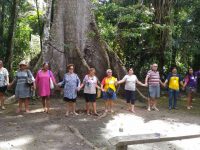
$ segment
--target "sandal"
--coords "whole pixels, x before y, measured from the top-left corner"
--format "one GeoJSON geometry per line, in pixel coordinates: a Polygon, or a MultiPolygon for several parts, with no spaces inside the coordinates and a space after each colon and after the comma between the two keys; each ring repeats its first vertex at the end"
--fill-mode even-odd
{"type": "Polygon", "coordinates": [[[78,113],[74,112],[72,113],[77,116],[78,115],[80,115],[78,113]]]}
{"type": "Polygon", "coordinates": [[[16,111],[16,113],[20,113],[22,111],[18,108],[16,111]]]}
{"type": "Polygon", "coordinates": [[[69,112],[66,112],[65,117],[68,117],[69,116],[69,112]]]}
{"type": "Polygon", "coordinates": [[[99,116],[99,114],[98,113],[94,113],[94,116],[99,116]]]}

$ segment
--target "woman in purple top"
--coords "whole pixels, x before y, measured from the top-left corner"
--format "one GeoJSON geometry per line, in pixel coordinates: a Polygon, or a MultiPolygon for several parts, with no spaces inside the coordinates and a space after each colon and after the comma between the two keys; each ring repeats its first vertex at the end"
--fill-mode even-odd
{"type": "Polygon", "coordinates": [[[189,68],[188,72],[185,78],[184,88],[186,88],[187,96],[187,109],[191,109],[192,107],[192,101],[194,93],[196,93],[197,85],[197,78],[199,74],[200,76],[200,71],[194,73],[193,69],[191,68],[189,68]]]}

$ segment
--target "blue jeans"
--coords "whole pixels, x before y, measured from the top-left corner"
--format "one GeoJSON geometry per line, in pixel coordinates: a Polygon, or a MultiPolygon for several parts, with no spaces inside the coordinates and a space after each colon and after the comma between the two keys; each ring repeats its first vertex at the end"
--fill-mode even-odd
{"type": "Polygon", "coordinates": [[[106,100],[110,99],[111,100],[116,100],[117,99],[116,92],[112,92],[114,93],[111,95],[107,92],[103,92],[103,99],[106,100]]]}
{"type": "Polygon", "coordinates": [[[173,89],[169,89],[169,109],[171,109],[171,108],[176,108],[177,107],[177,99],[178,99],[178,95],[179,95],[179,90],[173,90],[173,89]],[[173,102],[173,105],[172,105],[172,102],[173,102]],[[172,106],[173,106],[173,107],[172,106]]]}

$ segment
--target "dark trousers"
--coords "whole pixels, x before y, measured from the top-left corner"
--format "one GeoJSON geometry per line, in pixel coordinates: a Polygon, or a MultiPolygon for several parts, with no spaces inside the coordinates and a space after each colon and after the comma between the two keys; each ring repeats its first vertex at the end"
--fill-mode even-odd
{"type": "Polygon", "coordinates": [[[178,107],[177,106],[177,102],[179,91],[180,90],[177,90],[169,89],[169,109],[174,108],[178,107]]]}

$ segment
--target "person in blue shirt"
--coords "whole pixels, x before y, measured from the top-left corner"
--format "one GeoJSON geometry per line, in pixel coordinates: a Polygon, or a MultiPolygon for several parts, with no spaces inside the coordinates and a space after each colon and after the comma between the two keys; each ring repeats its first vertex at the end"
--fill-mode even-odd
{"type": "Polygon", "coordinates": [[[66,108],[66,112],[65,116],[68,116],[70,111],[70,107],[72,112],[72,113],[76,115],[78,115],[78,113],[76,113],[76,105],[77,91],[79,91],[80,85],[80,80],[77,74],[74,73],[74,66],[73,64],[69,64],[67,67],[68,72],[65,74],[62,82],[58,83],[58,86],[63,87],[64,87],[64,100],[67,104],[66,108]]]}

